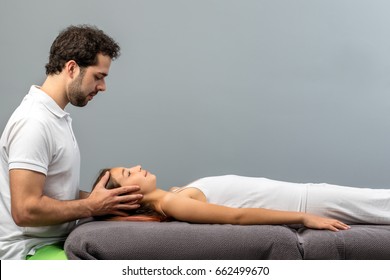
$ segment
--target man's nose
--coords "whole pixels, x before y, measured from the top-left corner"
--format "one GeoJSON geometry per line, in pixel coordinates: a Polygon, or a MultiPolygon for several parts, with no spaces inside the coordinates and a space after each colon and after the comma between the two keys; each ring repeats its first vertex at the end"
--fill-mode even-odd
{"type": "Polygon", "coordinates": [[[106,84],[104,80],[105,79],[101,80],[97,86],[97,90],[100,91],[105,91],[106,89],[106,84]]]}

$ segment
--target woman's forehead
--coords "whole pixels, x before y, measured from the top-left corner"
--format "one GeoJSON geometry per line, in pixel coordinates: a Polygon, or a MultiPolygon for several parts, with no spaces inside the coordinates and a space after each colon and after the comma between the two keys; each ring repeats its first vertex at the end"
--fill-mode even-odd
{"type": "Polygon", "coordinates": [[[116,168],[112,168],[110,172],[114,177],[118,177],[122,175],[124,168],[122,167],[114,167],[116,168]]]}

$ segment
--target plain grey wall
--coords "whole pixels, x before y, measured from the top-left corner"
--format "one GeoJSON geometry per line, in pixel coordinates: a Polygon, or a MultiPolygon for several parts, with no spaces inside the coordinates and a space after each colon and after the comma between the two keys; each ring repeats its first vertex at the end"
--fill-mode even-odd
{"type": "Polygon", "coordinates": [[[232,173],[253,176],[261,176],[297,182],[326,182],[346,185],[389,188],[390,184],[390,34],[390,1],[326,0],[322,1],[306,0],[243,0],[182,0],[110,1],[92,0],[44,1],[0,0],[0,82],[1,86],[0,121],[1,130],[32,84],[40,84],[45,80],[44,69],[50,46],[60,30],[69,25],[86,23],[98,26],[117,40],[122,48],[122,56],[113,63],[107,80],[108,90],[98,96],[85,108],[66,107],[72,116],[82,155],[82,188],[88,191],[99,169],[108,166],[141,164],[155,173],[161,186],[182,185],[202,176],[232,173]]]}

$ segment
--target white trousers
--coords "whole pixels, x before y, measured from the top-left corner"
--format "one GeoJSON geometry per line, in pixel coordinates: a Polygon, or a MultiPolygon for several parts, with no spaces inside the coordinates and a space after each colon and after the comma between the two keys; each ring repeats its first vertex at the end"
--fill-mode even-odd
{"type": "Polygon", "coordinates": [[[390,189],[374,189],[349,187],[327,184],[307,184],[306,203],[302,204],[306,206],[303,210],[304,212],[338,219],[346,223],[353,224],[390,224],[390,189]]]}

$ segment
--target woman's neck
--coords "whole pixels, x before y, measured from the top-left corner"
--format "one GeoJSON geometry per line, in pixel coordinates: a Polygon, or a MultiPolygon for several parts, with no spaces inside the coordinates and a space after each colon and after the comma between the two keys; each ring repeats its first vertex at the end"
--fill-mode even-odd
{"type": "Polygon", "coordinates": [[[165,212],[163,212],[161,207],[161,203],[164,198],[168,193],[167,191],[160,189],[157,188],[149,193],[143,194],[144,196],[141,201],[142,204],[148,204],[156,211],[163,214],[165,212]]]}
{"type": "Polygon", "coordinates": [[[143,194],[143,199],[142,197],[141,203],[149,203],[153,204],[160,201],[162,199],[163,199],[168,192],[164,190],[157,188],[152,191],[143,194]]]}

